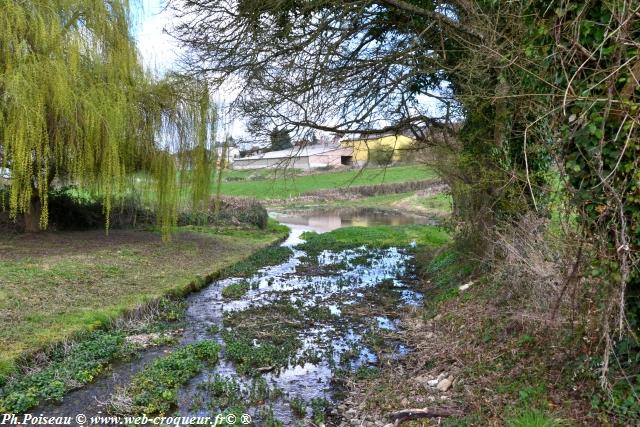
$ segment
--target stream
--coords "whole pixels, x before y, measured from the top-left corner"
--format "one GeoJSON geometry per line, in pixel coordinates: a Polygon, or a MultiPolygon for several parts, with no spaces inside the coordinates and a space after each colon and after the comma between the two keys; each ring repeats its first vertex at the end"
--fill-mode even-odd
{"type": "MultiPolygon", "coordinates": [[[[180,390],[176,414],[183,416],[208,416],[235,405],[252,417],[252,426],[337,425],[344,421],[336,410],[345,378],[374,376],[383,361],[401,357],[410,351],[400,340],[398,314],[408,306],[422,304],[422,294],[412,289],[411,253],[401,248],[372,249],[363,247],[340,251],[323,250],[314,258],[296,246],[304,242],[301,236],[305,231],[323,232],[367,219],[367,224],[403,224],[424,222],[397,212],[393,215],[353,215],[353,209],[341,216],[339,210],[328,213],[309,212],[306,216],[302,214],[272,213],[274,217],[291,229],[290,235],[281,245],[292,249],[291,257],[283,263],[262,268],[249,278],[229,278],[216,281],[188,297],[184,332],[178,344],[185,345],[205,339],[216,339],[222,347],[220,363],[201,373],[180,390]],[[239,299],[225,299],[222,294],[224,287],[248,282],[248,291],[239,299]],[[271,350],[275,353],[266,366],[254,366],[244,359],[251,360],[251,354],[271,350]],[[323,214],[330,218],[323,222],[323,214]]],[[[53,415],[103,412],[113,390],[123,385],[149,361],[161,355],[167,349],[153,348],[145,351],[139,360],[114,367],[110,375],[71,393],[58,405],[47,405],[38,411],[53,415]]]]}

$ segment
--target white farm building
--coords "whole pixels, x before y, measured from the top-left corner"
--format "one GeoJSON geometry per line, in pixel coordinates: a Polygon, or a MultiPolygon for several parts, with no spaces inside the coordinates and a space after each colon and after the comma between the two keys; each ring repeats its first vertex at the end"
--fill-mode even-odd
{"type": "Polygon", "coordinates": [[[268,152],[252,156],[241,158],[235,158],[232,168],[241,170],[248,169],[277,168],[292,168],[296,169],[307,170],[324,167],[346,165],[351,165],[353,160],[353,149],[326,145],[315,145],[307,147],[294,147],[290,149],[268,152]]]}

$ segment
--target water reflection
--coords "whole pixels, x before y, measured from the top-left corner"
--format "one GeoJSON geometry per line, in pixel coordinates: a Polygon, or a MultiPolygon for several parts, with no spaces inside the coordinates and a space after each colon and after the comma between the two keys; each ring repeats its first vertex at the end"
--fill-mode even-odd
{"type": "Polygon", "coordinates": [[[273,218],[284,224],[305,230],[313,230],[319,232],[328,232],[342,227],[355,226],[360,226],[393,225],[391,226],[418,224],[431,225],[437,224],[437,219],[407,214],[400,211],[371,208],[341,208],[321,209],[315,208],[313,209],[305,209],[274,211],[270,213],[273,218]]]}

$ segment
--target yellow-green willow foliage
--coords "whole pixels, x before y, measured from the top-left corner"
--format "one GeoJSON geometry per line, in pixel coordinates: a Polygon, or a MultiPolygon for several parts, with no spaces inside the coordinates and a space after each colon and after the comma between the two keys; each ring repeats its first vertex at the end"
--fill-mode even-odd
{"type": "Polygon", "coordinates": [[[0,166],[10,170],[8,206],[11,217],[30,212],[36,201],[41,205],[40,228],[47,226],[47,189],[54,175],[104,196],[107,217],[113,203],[132,181],[129,177],[135,172],[144,171],[151,173],[157,184],[158,217],[165,231],[175,222],[177,199],[177,170],[188,165],[194,186],[193,204],[201,204],[208,196],[212,163],[208,161],[209,145],[213,137],[208,127],[211,114],[207,86],[175,75],[156,82],[143,70],[130,32],[128,0],[0,0],[0,166]]]}

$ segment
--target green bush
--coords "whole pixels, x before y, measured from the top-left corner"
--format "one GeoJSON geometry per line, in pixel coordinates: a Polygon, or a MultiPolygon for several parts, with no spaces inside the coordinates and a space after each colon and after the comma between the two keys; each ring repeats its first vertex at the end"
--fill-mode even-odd
{"type": "Polygon", "coordinates": [[[375,165],[380,166],[387,166],[391,164],[393,160],[394,151],[395,151],[393,147],[382,147],[376,148],[369,149],[369,162],[375,165]]]}

